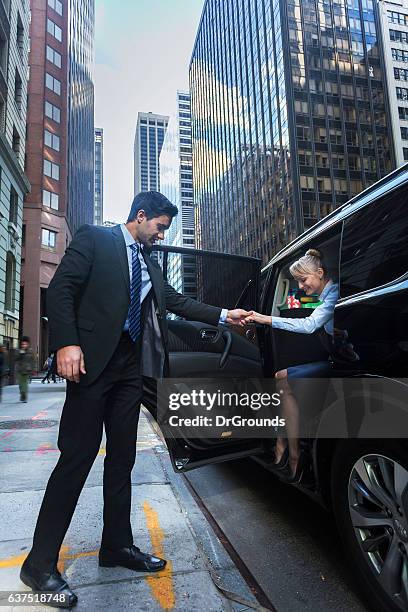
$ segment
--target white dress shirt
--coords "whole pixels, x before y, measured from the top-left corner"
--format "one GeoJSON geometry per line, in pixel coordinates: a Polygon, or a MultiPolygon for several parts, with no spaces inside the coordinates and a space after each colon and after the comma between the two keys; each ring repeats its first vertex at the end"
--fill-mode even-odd
{"type": "Polygon", "coordinates": [[[334,309],[339,297],[339,291],[338,284],[334,284],[330,279],[326,284],[318,299],[323,303],[314,309],[311,315],[304,318],[272,317],[272,327],[298,333],[311,334],[323,326],[328,334],[333,335],[333,327],[334,309]]]}
{"type": "MultiPolygon", "coordinates": [[[[141,304],[148,294],[152,286],[149,273],[141,251],[143,247],[143,245],[135,240],[124,223],[120,225],[125,242],[128,262],[130,284],[132,280],[132,251],[131,247],[134,243],[139,245],[138,255],[141,266],[142,281],[141,290],[141,304]]],[[[228,311],[227,309],[222,309],[219,321],[219,323],[225,323],[228,311]]],[[[123,330],[126,331],[129,329],[129,322],[127,317],[123,330]]]]}

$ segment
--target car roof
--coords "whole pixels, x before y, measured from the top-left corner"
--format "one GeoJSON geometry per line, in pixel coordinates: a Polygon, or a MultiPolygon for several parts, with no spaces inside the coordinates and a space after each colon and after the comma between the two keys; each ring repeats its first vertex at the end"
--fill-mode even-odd
{"type": "Polygon", "coordinates": [[[275,263],[298,249],[305,243],[311,241],[314,237],[318,238],[322,233],[331,228],[358,210],[370,204],[387,193],[391,192],[408,182],[408,162],[395,170],[372,185],[326,216],[291,242],[277,253],[262,270],[262,273],[266,271],[275,263]]]}

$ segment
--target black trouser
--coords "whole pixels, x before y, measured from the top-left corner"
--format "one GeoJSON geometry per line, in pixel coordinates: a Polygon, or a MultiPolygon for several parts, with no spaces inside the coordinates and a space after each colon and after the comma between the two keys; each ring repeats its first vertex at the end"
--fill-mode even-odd
{"type": "Polygon", "coordinates": [[[140,370],[140,346],[135,346],[128,334],[123,334],[114,355],[98,380],[85,388],[73,382],[67,382],[67,392],[59,429],[58,446],[61,452],[59,460],[50,477],[39,514],[29,559],[34,566],[43,571],[53,570],[57,562],[59,551],[73,514],[80,494],[99,449],[104,425],[106,434],[106,456],[104,462],[103,491],[104,499],[104,525],[102,539],[102,547],[113,549],[133,545],[133,539],[130,521],[131,499],[131,471],[134,464],[136,451],[137,429],[142,393],[140,370]]]}

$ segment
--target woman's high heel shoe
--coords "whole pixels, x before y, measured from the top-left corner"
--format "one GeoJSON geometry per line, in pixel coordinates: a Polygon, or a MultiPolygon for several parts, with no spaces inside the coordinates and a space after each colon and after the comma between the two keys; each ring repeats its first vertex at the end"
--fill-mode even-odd
{"type": "Polygon", "coordinates": [[[274,463],[273,464],[273,468],[277,470],[280,470],[285,469],[288,463],[289,457],[289,450],[287,445],[279,461],[274,463]]]}
{"type": "Polygon", "coordinates": [[[298,484],[302,480],[303,476],[307,463],[306,457],[305,453],[301,452],[299,458],[296,468],[295,473],[291,472],[290,468],[286,471],[279,475],[281,480],[288,484],[298,484]]]}

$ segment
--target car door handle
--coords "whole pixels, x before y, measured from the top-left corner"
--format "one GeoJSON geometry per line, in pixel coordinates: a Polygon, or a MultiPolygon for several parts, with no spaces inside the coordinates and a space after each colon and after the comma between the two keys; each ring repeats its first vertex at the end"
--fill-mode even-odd
{"type": "Polygon", "coordinates": [[[218,330],[206,329],[204,329],[200,331],[200,340],[208,342],[212,342],[216,340],[219,334],[218,330]]]}
{"type": "Polygon", "coordinates": [[[225,347],[220,359],[219,367],[222,368],[224,365],[226,361],[230,351],[232,343],[232,333],[228,331],[223,331],[222,334],[223,339],[224,337],[225,343],[225,347]]]}

